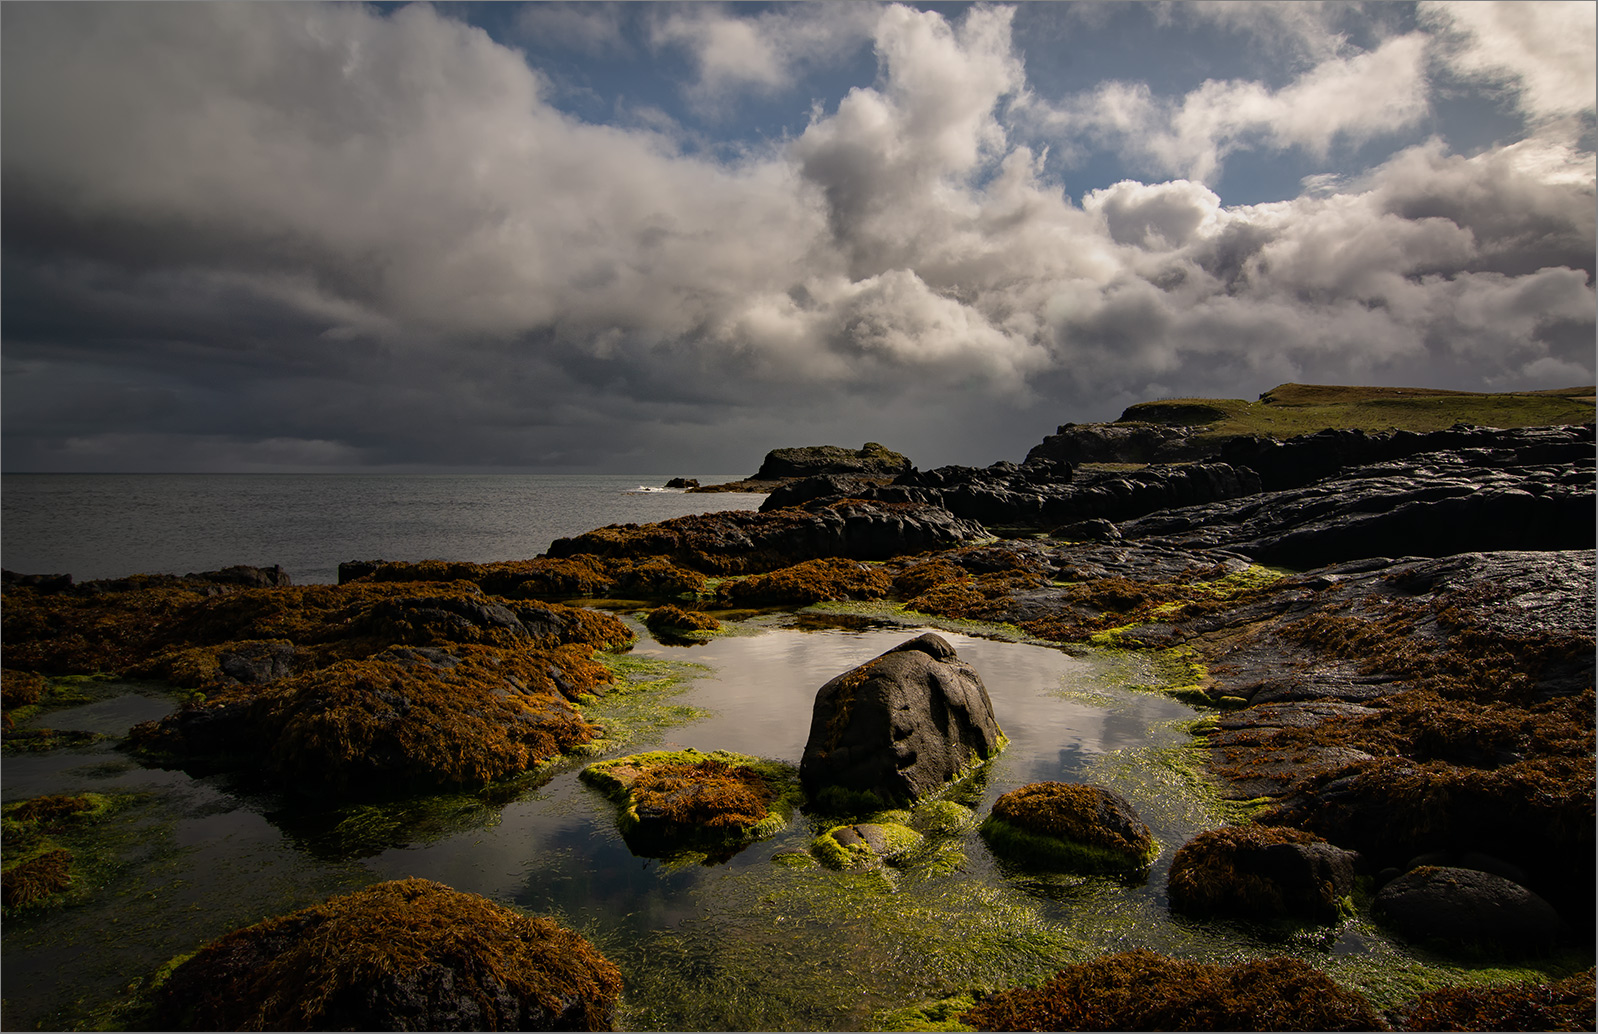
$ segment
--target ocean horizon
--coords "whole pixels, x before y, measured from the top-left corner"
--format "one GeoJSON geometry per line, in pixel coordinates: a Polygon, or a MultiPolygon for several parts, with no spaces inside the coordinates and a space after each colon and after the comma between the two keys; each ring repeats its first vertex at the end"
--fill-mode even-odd
{"type": "Polygon", "coordinates": [[[746,493],[639,492],[639,488],[661,488],[670,477],[697,478],[703,485],[736,481],[747,474],[640,474],[258,473],[150,474],[6,473],[0,476],[0,568],[20,574],[69,574],[79,581],[155,573],[184,574],[235,565],[283,566],[295,584],[336,583],[338,563],[347,561],[440,559],[479,562],[525,559],[544,553],[553,541],[613,523],[646,523],[694,513],[757,508],[765,496],[746,493]]]}

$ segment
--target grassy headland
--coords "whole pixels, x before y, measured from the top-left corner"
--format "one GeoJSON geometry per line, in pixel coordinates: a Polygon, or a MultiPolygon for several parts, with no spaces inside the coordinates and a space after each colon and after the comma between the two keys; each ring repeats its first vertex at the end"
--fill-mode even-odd
{"type": "Polygon", "coordinates": [[[1236,435],[1260,435],[1282,439],[1330,428],[1372,431],[1401,430],[1424,432],[1446,429],[1459,422],[1506,428],[1588,423],[1594,420],[1595,387],[1584,386],[1519,393],[1474,393],[1440,389],[1310,385],[1287,383],[1263,393],[1258,400],[1186,398],[1137,403],[1127,408],[1116,423],[1137,422],[1203,428],[1196,437],[1217,442],[1236,435]]]}

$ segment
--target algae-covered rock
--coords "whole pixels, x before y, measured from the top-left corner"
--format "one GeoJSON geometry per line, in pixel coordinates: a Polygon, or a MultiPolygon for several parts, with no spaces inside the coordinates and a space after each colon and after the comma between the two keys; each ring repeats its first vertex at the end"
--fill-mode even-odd
{"type": "Polygon", "coordinates": [[[288,789],[321,796],[357,798],[474,787],[521,773],[594,738],[598,731],[567,700],[611,679],[609,670],[591,660],[589,647],[509,650],[486,646],[457,646],[449,648],[395,647],[363,660],[343,661],[261,687],[237,686],[132,730],[131,741],[146,754],[180,766],[203,769],[246,769],[288,789]]]}
{"type": "Polygon", "coordinates": [[[1121,872],[1145,869],[1159,850],[1149,830],[1126,799],[1106,788],[1087,784],[1043,782],[1028,785],[999,797],[980,831],[996,854],[1027,866],[1087,872],[1121,872]]]}
{"type": "Polygon", "coordinates": [[[230,933],[176,967],[152,995],[151,1024],[154,1029],[189,1030],[610,1030],[621,985],[620,971],[581,936],[554,923],[430,881],[412,878],[384,883],[230,933]]]}
{"type": "Polygon", "coordinates": [[[711,615],[700,611],[688,610],[672,604],[667,604],[651,610],[645,618],[645,626],[658,636],[669,638],[684,638],[695,633],[720,630],[720,621],[711,615]]]}
{"type": "Polygon", "coordinates": [[[717,859],[727,858],[752,842],[783,829],[799,800],[796,773],[790,765],[726,751],[704,753],[690,749],[642,753],[589,765],[580,777],[618,801],[620,830],[635,855],[665,857],[692,850],[717,859]]]}
{"type": "Polygon", "coordinates": [[[1235,826],[1202,832],[1178,849],[1173,858],[1168,880],[1168,896],[1173,910],[1197,916],[1232,915],[1254,919],[1305,919],[1324,923],[1336,920],[1342,904],[1354,890],[1356,856],[1310,833],[1285,827],[1235,826]]]}
{"type": "Polygon", "coordinates": [[[835,826],[816,838],[812,845],[812,852],[822,864],[834,869],[850,870],[875,867],[885,862],[893,862],[913,851],[924,841],[922,834],[901,823],[889,821],[873,821],[835,826]]]}
{"type": "Polygon", "coordinates": [[[71,823],[104,814],[113,806],[110,799],[98,794],[50,794],[5,805],[3,814],[4,840],[3,865],[0,869],[0,904],[7,910],[22,908],[42,902],[71,886],[74,857],[71,851],[57,843],[53,836],[71,823]]]}
{"type": "Polygon", "coordinates": [[[897,646],[869,662],[831,680],[818,691],[800,771],[803,784],[814,805],[839,811],[854,811],[913,802],[936,791],[968,769],[993,757],[1005,744],[981,678],[942,637],[930,632],[897,646]]]}
{"type": "Polygon", "coordinates": [[[1133,1030],[1154,1031],[1377,1030],[1383,1027],[1381,1018],[1362,996],[1344,988],[1300,960],[1280,956],[1228,967],[1184,961],[1140,949],[1111,955],[1066,968],[1038,987],[1020,987],[989,996],[960,1018],[977,1030],[1133,1030]]]}
{"type": "Polygon", "coordinates": [[[1560,1031],[1589,1030],[1594,1027],[1595,1003],[1594,969],[1590,968],[1558,981],[1520,983],[1485,987],[1449,987],[1428,991],[1388,1012],[1396,1029],[1418,1031],[1560,1031]]]}

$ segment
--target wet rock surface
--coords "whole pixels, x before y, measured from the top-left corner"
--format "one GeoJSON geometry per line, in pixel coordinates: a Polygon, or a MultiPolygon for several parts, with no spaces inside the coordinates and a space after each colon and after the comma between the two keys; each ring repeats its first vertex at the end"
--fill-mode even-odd
{"type": "Polygon", "coordinates": [[[810,731],[800,767],[801,781],[813,804],[847,810],[857,801],[872,801],[878,807],[914,801],[942,787],[975,764],[993,757],[1004,743],[981,678],[942,637],[927,632],[828,682],[817,693],[810,731]]]}
{"type": "Polygon", "coordinates": [[[1375,907],[1383,922],[1407,937],[1457,951],[1522,953],[1548,948],[1559,939],[1565,928],[1557,912],[1541,897],[1502,876],[1468,868],[1421,866],[1388,883],[1376,897],[1375,907]]]}

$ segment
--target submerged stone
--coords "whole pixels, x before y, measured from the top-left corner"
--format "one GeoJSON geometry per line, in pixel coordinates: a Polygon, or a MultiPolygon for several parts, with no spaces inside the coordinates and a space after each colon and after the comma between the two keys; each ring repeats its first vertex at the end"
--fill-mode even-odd
{"type": "Polygon", "coordinates": [[[1145,869],[1159,850],[1149,830],[1124,796],[1095,785],[1042,782],[1028,785],[999,797],[980,831],[996,854],[1030,866],[1089,872],[1121,872],[1145,869]]]}
{"type": "Polygon", "coordinates": [[[815,840],[811,848],[817,859],[830,868],[847,870],[869,868],[899,859],[919,846],[924,839],[920,833],[900,823],[883,821],[841,825],[834,827],[815,840]]]}
{"type": "Polygon", "coordinates": [[[900,645],[869,662],[829,681],[816,695],[809,736],[800,766],[801,780],[813,804],[837,811],[864,811],[888,805],[913,802],[937,790],[973,766],[994,757],[1005,743],[981,678],[942,637],[930,632],[900,645]]]}
{"type": "Polygon", "coordinates": [[[384,883],[227,934],[176,967],[152,995],[150,1029],[189,1030],[297,1029],[302,1030],[610,1030],[622,982],[618,969],[579,935],[556,924],[431,881],[413,878],[384,883]]]}

